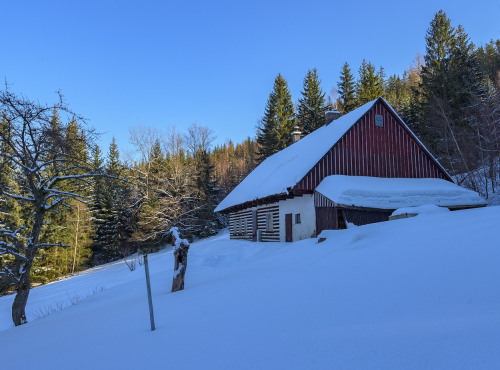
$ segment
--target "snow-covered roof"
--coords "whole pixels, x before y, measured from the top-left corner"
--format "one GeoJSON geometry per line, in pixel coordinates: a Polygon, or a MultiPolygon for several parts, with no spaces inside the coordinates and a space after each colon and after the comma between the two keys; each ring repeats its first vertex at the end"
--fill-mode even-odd
{"type": "Polygon", "coordinates": [[[218,212],[230,207],[250,201],[275,195],[287,193],[287,189],[292,187],[298,183],[325,154],[359,119],[371,109],[378,99],[376,99],[337,119],[329,125],[321,127],[290,146],[267,158],[242,181],[214,210],[218,212]]]}
{"type": "Polygon", "coordinates": [[[430,204],[447,207],[477,205],[483,205],[487,202],[475,192],[464,188],[446,180],[431,178],[384,178],[356,176],[333,175],[324,178],[322,182],[317,186],[316,191],[339,205],[384,209],[396,209],[404,207],[412,207],[430,204]]]}

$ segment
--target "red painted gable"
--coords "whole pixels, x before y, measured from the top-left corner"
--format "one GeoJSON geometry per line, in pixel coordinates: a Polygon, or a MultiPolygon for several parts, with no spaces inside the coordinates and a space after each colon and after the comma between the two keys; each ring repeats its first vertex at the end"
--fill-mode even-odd
{"type": "MultiPolygon", "coordinates": [[[[326,176],[335,175],[366,176],[396,178],[438,178],[452,181],[449,176],[387,104],[380,98],[374,106],[349,129],[344,135],[292,190],[299,192],[312,192],[326,176]],[[381,115],[383,119],[383,127],[375,127],[375,115],[381,115]]],[[[336,124],[334,120],[331,124],[336,124]]]]}

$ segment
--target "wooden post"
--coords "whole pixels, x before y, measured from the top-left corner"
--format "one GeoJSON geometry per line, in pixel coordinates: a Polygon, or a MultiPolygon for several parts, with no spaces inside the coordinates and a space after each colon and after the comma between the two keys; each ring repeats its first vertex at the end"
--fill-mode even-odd
{"type": "Polygon", "coordinates": [[[147,290],[149,307],[150,319],[151,327],[151,331],[154,331],[155,329],[154,315],[153,308],[152,298],[150,282],[149,267],[148,260],[148,256],[146,253],[144,256],[144,263],[146,276],[147,290]]]}

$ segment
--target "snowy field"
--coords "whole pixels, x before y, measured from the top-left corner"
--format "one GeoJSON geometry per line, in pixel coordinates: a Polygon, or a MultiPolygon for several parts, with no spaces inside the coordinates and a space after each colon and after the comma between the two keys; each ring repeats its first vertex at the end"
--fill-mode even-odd
{"type": "Polygon", "coordinates": [[[32,290],[27,307],[29,318],[38,310],[56,305],[68,307],[14,329],[9,318],[13,296],[0,298],[0,342],[2,346],[2,369],[291,369],[500,369],[500,206],[480,209],[433,214],[331,232],[327,240],[319,244],[313,239],[292,243],[255,243],[229,240],[227,232],[215,237],[193,243],[189,255],[185,291],[170,294],[174,258],[169,249],[150,256],[153,297],[157,330],[150,332],[144,269],[141,265],[132,273],[122,261],[95,268],[78,276],[32,290]],[[75,296],[89,296],[73,306],[69,302],[75,296]]]}

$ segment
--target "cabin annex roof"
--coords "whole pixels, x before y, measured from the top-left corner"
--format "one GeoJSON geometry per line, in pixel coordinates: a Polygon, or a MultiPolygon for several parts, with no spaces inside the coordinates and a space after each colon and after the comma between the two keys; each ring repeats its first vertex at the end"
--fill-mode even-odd
{"type": "Polygon", "coordinates": [[[386,178],[355,176],[333,175],[324,178],[315,190],[338,205],[343,206],[383,209],[391,210],[406,207],[413,207],[430,204],[443,207],[474,206],[483,206],[486,202],[476,192],[466,189],[446,180],[433,178],[386,178]]]}

